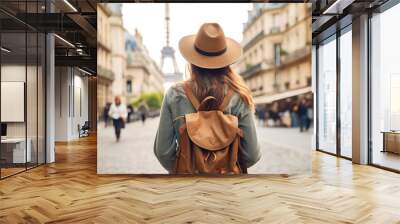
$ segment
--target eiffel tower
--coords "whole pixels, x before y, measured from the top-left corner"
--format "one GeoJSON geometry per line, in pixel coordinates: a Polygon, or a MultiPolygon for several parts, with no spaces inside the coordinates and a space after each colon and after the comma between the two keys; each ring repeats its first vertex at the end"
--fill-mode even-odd
{"type": "Polygon", "coordinates": [[[179,81],[183,79],[183,77],[182,73],[180,73],[176,60],[175,55],[175,50],[170,46],[169,39],[169,22],[170,18],[169,13],[169,5],[170,4],[166,3],[165,8],[165,12],[166,32],[166,46],[163,47],[161,51],[162,55],[160,64],[161,70],[163,73],[165,82],[175,82],[179,81]],[[173,62],[174,72],[169,72],[164,71],[164,63],[166,58],[170,58],[173,62]]]}

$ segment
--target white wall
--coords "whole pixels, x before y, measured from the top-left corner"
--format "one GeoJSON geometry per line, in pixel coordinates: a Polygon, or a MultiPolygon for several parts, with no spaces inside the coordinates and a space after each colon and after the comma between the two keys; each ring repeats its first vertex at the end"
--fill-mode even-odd
{"type": "MultiPolygon", "coordinates": [[[[25,82],[25,76],[26,72],[25,69],[26,69],[25,65],[2,65],[1,68],[1,81],[14,81],[25,82]]],[[[8,122],[7,125],[7,136],[10,137],[25,137],[25,122],[8,122]]],[[[8,108],[1,108],[1,110],[5,110],[8,108]]]]}
{"type": "MultiPolygon", "coordinates": [[[[26,87],[26,100],[24,93],[24,87],[18,90],[21,95],[22,101],[20,107],[14,108],[11,106],[7,106],[3,105],[2,109],[2,114],[7,113],[20,113],[21,121],[13,122],[5,122],[7,125],[7,137],[12,138],[16,137],[21,138],[27,137],[30,141],[30,146],[32,153],[32,161],[35,162],[37,157],[39,159],[38,163],[43,163],[45,158],[44,154],[45,146],[44,138],[45,132],[44,128],[45,122],[44,111],[44,93],[45,93],[43,80],[44,76],[40,66],[38,67],[29,65],[27,66],[19,64],[4,64],[1,66],[2,86],[6,82],[16,82],[25,83],[26,87]],[[26,120],[24,115],[26,111],[26,120]]],[[[7,94],[2,87],[2,98],[10,98],[7,94]]],[[[47,157],[50,158],[49,162],[52,162],[51,157],[47,157]]],[[[14,101],[17,105],[19,103],[14,101]]]]}
{"type": "Polygon", "coordinates": [[[72,138],[77,138],[79,137],[78,128],[77,129],[78,124],[83,125],[85,121],[88,121],[88,81],[87,77],[83,77],[79,75],[76,75],[76,69],[75,71],[74,80],[73,84],[74,88],[71,89],[75,90],[72,92],[73,96],[71,96],[71,99],[74,99],[74,102],[71,102],[71,105],[75,105],[71,109],[72,112],[71,117],[72,115],[71,124],[71,130],[70,135],[72,135],[72,138]]]}
{"type": "Polygon", "coordinates": [[[83,75],[79,70],[69,67],[56,67],[55,100],[55,141],[70,141],[79,137],[78,128],[78,124],[83,125],[88,119],[88,78],[81,75],[83,75]]]}
{"type": "MultiPolygon", "coordinates": [[[[32,69],[32,67],[30,67],[26,68],[25,65],[2,65],[1,70],[1,81],[12,81],[25,82],[26,69],[28,69],[28,71],[32,69]]],[[[10,137],[25,137],[25,126],[26,126],[25,122],[7,122],[7,136],[10,137]]],[[[2,108],[2,110],[6,110],[8,108],[2,108]]],[[[29,92],[28,95],[29,97],[29,92]]]]}
{"type": "Polygon", "coordinates": [[[398,43],[400,36],[399,32],[395,28],[400,18],[400,5],[397,5],[382,13],[374,15],[371,20],[372,38],[372,58],[371,91],[371,95],[372,137],[373,152],[380,152],[384,146],[382,141],[383,137],[382,131],[400,130],[400,116],[399,101],[400,87],[399,83],[400,71],[399,55],[400,47],[398,43]]]}
{"type": "Polygon", "coordinates": [[[55,70],[55,141],[66,141],[68,138],[68,127],[67,123],[68,111],[68,102],[69,98],[68,93],[69,78],[68,74],[68,67],[56,67],[55,70]]]}

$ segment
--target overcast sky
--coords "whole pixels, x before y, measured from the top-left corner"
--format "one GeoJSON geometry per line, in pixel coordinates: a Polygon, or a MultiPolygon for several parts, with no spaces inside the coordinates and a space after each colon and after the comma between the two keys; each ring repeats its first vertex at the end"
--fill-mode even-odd
{"type": "MultiPolygon", "coordinates": [[[[186,35],[198,33],[197,32],[201,24],[205,22],[218,22],[223,28],[226,35],[240,42],[242,38],[243,23],[247,21],[247,12],[252,8],[252,4],[246,3],[170,3],[170,45],[175,49],[175,53],[180,71],[184,72],[186,62],[179,53],[178,44],[180,38],[186,35]]],[[[165,4],[161,3],[124,3],[122,10],[124,27],[133,35],[136,27],[142,35],[143,41],[149,52],[151,57],[159,64],[161,57],[161,48],[166,45],[165,16],[165,4]]],[[[166,68],[171,69],[171,65],[166,68]]]]}

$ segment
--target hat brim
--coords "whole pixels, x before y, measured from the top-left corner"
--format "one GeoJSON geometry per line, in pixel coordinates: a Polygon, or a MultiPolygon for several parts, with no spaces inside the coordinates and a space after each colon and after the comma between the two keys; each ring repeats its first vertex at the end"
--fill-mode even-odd
{"type": "Polygon", "coordinates": [[[194,44],[196,35],[189,35],[182,38],[179,42],[179,49],[184,58],[190,63],[195,65],[199,67],[212,69],[225,67],[234,63],[239,59],[242,54],[242,49],[239,43],[232,39],[226,36],[226,43],[227,47],[225,52],[217,56],[208,56],[201,54],[195,49],[194,44]]]}

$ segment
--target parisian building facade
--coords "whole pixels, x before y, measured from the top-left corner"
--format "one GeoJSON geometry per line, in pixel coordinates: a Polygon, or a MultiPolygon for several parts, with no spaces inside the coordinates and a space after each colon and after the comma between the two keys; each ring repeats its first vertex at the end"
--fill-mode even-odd
{"type": "Polygon", "coordinates": [[[112,100],[111,96],[112,96],[111,86],[115,78],[115,75],[112,68],[112,56],[111,37],[110,33],[111,31],[110,18],[112,14],[111,9],[107,5],[103,4],[97,4],[97,22],[98,26],[97,45],[97,111],[98,115],[102,112],[107,102],[111,102],[112,100]]]}
{"type": "Polygon", "coordinates": [[[111,37],[111,46],[112,70],[115,75],[112,85],[112,96],[121,96],[122,101],[126,103],[124,74],[126,63],[125,40],[125,34],[126,30],[123,25],[122,8],[122,4],[105,4],[110,8],[112,12],[110,19],[111,31],[109,34],[111,37]]]}
{"type": "Polygon", "coordinates": [[[104,4],[98,4],[98,27],[99,31],[98,40],[98,106],[97,111],[100,118],[103,111],[107,103],[112,103],[114,96],[120,96],[124,103],[130,104],[140,97],[142,93],[159,92],[164,92],[163,81],[163,76],[159,67],[150,56],[148,51],[143,43],[141,33],[137,29],[134,34],[130,34],[124,26],[123,21],[122,8],[122,4],[104,4]]]}
{"type": "Polygon", "coordinates": [[[126,92],[125,97],[126,95],[127,102],[132,102],[139,97],[144,93],[153,93],[158,92],[163,93],[164,89],[163,85],[164,81],[163,75],[159,67],[156,63],[150,56],[148,51],[143,43],[142,36],[138,30],[135,30],[134,36],[127,32],[126,37],[125,47],[127,55],[127,63],[125,73],[126,92]]]}
{"type": "Polygon", "coordinates": [[[279,109],[284,102],[297,100],[298,96],[311,98],[311,37],[310,33],[311,15],[311,9],[309,4],[287,4],[283,3],[269,4],[264,4],[254,3],[253,9],[249,11],[248,20],[244,25],[242,45],[244,53],[240,61],[235,64],[234,67],[238,73],[242,76],[252,93],[257,107],[270,107],[273,105],[279,109]]]}

